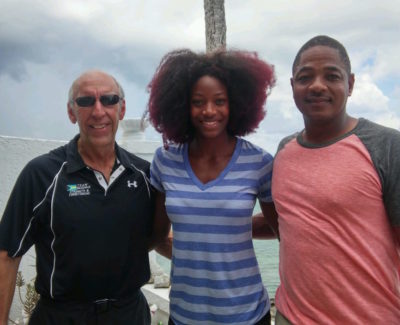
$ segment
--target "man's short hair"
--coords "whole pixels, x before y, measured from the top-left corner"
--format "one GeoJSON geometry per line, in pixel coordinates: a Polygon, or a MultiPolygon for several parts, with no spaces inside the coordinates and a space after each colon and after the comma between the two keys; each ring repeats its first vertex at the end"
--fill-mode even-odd
{"type": "Polygon", "coordinates": [[[338,50],[340,58],[343,63],[345,67],[346,72],[350,77],[351,71],[351,65],[349,57],[345,48],[341,43],[334,39],[328,36],[324,35],[319,35],[312,38],[303,45],[298,52],[294,60],[292,67],[292,75],[299,63],[302,53],[308,49],[317,46],[326,46],[338,50]]]}
{"type": "MultiPolygon", "coordinates": [[[[74,99],[76,90],[77,82],[83,74],[74,80],[68,92],[68,103],[69,105],[73,105],[74,103],[74,99]]],[[[110,75],[111,78],[113,79],[117,86],[119,91],[119,94],[118,94],[121,99],[123,99],[125,98],[125,94],[123,89],[121,85],[116,79],[116,78],[110,75]]],[[[103,73],[105,72],[99,71],[103,73]]],[[[97,71],[95,70],[94,70],[92,71],[97,71]]],[[[85,72],[86,73],[89,71],[85,72]]]]}

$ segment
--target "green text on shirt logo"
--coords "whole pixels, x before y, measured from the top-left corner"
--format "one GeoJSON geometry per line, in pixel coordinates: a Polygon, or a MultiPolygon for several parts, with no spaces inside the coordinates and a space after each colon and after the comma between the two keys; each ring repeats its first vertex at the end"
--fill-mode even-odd
{"type": "Polygon", "coordinates": [[[75,196],[90,195],[90,188],[91,186],[87,183],[83,183],[85,184],[71,184],[67,185],[67,191],[69,192],[69,196],[75,196]]]}

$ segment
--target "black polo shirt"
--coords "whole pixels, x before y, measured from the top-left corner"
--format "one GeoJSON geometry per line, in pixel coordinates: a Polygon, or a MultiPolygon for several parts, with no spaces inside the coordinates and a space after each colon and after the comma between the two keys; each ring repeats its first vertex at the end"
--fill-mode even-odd
{"type": "Polygon", "coordinates": [[[78,135],[71,142],[29,162],[19,176],[10,197],[0,224],[0,249],[8,251],[9,255],[15,257],[23,255],[33,244],[36,248],[37,267],[36,290],[43,296],[64,301],[89,301],[106,298],[126,298],[148,281],[150,275],[146,240],[152,230],[153,200],[148,178],[149,172],[149,163],[121,148],[116,144],[116,153],[120,164],[115,166],[108,185],[100,173],[89,168],[85,165],[77,150],[78,135]]]}

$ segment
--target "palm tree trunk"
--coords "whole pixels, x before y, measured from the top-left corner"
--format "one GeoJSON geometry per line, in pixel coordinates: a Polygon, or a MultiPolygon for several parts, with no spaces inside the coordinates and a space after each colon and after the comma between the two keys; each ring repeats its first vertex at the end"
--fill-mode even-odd
{"type": "Polygon", "coordinates": [[[206,49],[207,53],[219,49],[226,49],[226,27],[224,5],[224,0],[204,0],[205,19],[206,39],[206,49]]]}

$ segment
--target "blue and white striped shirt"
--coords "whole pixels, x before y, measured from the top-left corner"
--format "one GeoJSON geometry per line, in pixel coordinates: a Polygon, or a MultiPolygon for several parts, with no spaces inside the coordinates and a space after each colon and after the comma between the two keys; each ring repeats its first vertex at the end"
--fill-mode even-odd
{"type": "Polygon", "coordinates": [[[168,149],[159,148],[156,152],[151,168],[151,184],[166,195],[166,210],[172,224],[174,234],[171,272],[170,315],[175,324],[241,324],[246,325],[255,323],[264,316],[270,307],[268,295],[263,285],[252,241],[252,213],[257,198],[264,202],[271,202],[272,156],[260,148],[243,139],[238,138],[235,150],[227,166],[216,179],[204,184],[198,179],[191,168],[188,157],[188,145],[170,145],[168,149]]]}

